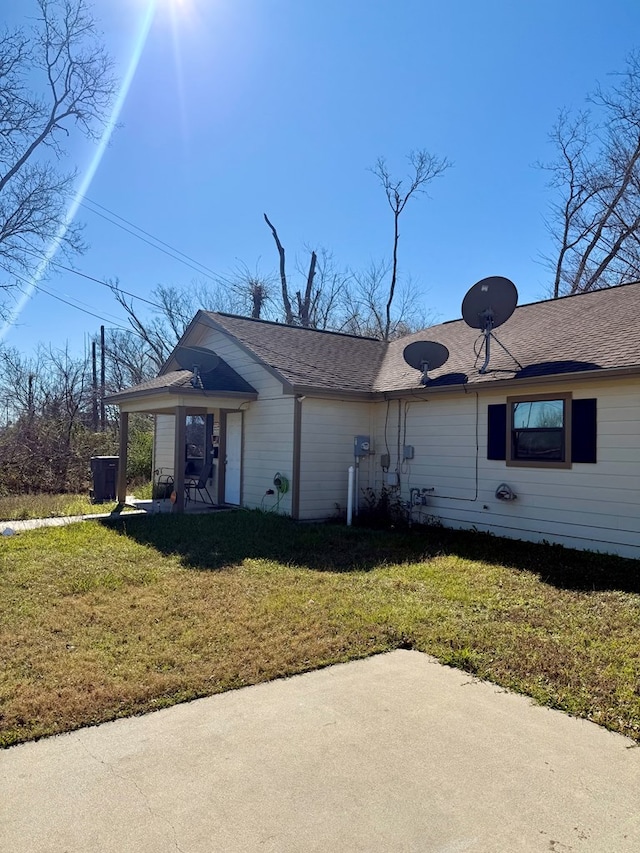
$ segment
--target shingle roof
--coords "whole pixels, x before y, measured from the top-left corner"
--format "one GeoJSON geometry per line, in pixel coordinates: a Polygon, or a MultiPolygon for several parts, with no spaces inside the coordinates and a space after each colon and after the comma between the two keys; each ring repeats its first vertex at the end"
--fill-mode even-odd
{"type": "Polygon", "coordinates": [[[420,372],[408,366],[403,359],[403,349],[414,340],[434,340],[447,346],[451,356],[442,367],[429,373],[431,387],[465,383],[482,384],[505,378],[523,378],[618,367],[640,367],[640,282],[578,295],[525,305],[517,308],[511,318],[494,332],[497,341],[491,341],[491,360],[486,375],[477,373],[484,356],[475,354],[482,342],[479,332],[459,320],[443,323],[390,343],[331,332],[319,331],[218,313],[207,314],[213,323],[237,339],[262,362],[268,365],[292,385],[303,388],[367,392],[397,391],[416,387],[420,381],[420,372]]]}
{"type": "Polygon", "coordinates": [[[356,391],[370,391],[382,366],[387,347],[386,342],[328,331],[321,331],[224,314],[208,313],[209,319],[236,338],[261,361],[278,372],[286,381],[295,386],[308,386],[321,389],[356,391]]]}
{"type": "Polygon", "coordinates": [[[435,326],[389,344],[387,356],[376,383],[377,390],[395,390],[416,382],[420,373],[407,366],[402,357],[403,348],[413,340],[429,339],[445,344],[451,353],[448,361],[439,369],[429,373],[431,383],[452,384],[463,381],[475,384],[510,378],[527,378],[600,369],[640,366],[640,283],[617,287],[518,307],[508,321],[494,331],[499,343],[491,340],[491,356],[488,372],[484,375],[477,373],[484,357],[476,358],[474,351],[482,342],[479,330],[470,328],[461,319],[435,326]]]}
{"type": "Polygon", "coordinates": [[[221,393],[238,393],[257,394],[255,389],[223,360],[220,359],[215,369],[210,372],[199,374],[197,387],[192,385],[193,374],[192,370],[176,370],[165,373],[113,395],[107,399],[116,401],[124,396],[143,394],[147,392],[160,391],[176,391],[181,389],[221,393]]]}

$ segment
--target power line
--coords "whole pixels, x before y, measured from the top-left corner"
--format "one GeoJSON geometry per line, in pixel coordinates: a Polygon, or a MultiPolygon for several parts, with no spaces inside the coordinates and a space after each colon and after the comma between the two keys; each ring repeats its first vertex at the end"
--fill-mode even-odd
{"type": "Polygon", "coordinates": [[[48,290],[41,285],[34,285],[32,286],[39,291],[55,299],[60,302],[65,304],[88,315],[98,319],[107,324],[112,328],[116,328],[122,331],[130,331],[127,327],[113,324],[113,320],[110,320],[96,313],[81,307],[81,305],[75,304],[48,290]]]}
{"type": "MultiPolygon", "coordinates": [[[[94,312],[81,307],[48,290],[40,284],[36,284],[29,281],[0,263],[0,267],[28,286],[32,286],[36,290],[58,301],[97,319],[115,329],[134,336],[138,338],[149,347],[153,348],[151,341],[133,327],[120,325],[94,312]]],[[[111,289],[109,284],[72,268],[61,265],[52,261],[50,263],[77,275],[111,289]]],[[[143,301],[161,310],[163,306],[145,299],[122,289],[121,292],[143,301]]],[[[33,255],[38,253],[32,250],[33,255]]]]}
{"type": "MultiPolygon", "coordinates": [[[[132,298],[145,303],[159,310],[164,310],[164,306],[160,304],[123,289],[118,286],[112,285],[105,281],[51,259],[48,261],[49,265],[73,274],[98,284],[109,289],[113,292],[115,290],[132,298]]],[[[40,259],[46,259],[43,254],[33,247],[30,247],[27,251],[40,259]]],[[[17,275],[15,276],[27,284],[32,284],[24,279],[17,275]]],[[[6,270],[12,274],[11,270],[6,270]]]]}
{"type": "Polygon", "coordinates": [[[89,211],[95,214],[138,239],[166,254],[181,263],[217,282],[219,281],[229,285],[233,284],[232,280],[202,263],[146,230],[101,204],[82,194],[75,196],[85,200],[78,203],[89,211]],[[108,217],[114,217],[139,232],[138,234],[108,217]],[[139,235],[144,233],[150,240],[144,238],[139,235]],[[101,213],[92,207],[96,207],[105,212],[101,213]]]}
{"type": "MultiPolygon", "coordinates": [[[[187,254],[174,247],[122,216],[86,196],[81,197],[85,200],[80,204],[98,215],[102,215],[88,206],[85,202],[98,208],[108,214],[125,223],[153,240],[161,245],[200,267],[212,275],[212,277],[217,278],[218,274],[208,267],[187,254]]],[[[119,227],[118,223],[113,222],[105,216],[102,217],[119,227]]]]}
{"type": "Polygon", "coordinates": [[[161,245],[157,245],[126,227],[114,221],[107,216],[96,210],[93,210],[84,203],[80,202],[82,206],[119,228],[168,256],[189,267],[200,274],[203,274],[215,280],[217,275],[213,271],[209,272],[205,272],[208,268],[204,267],[194,260],[193,263],[183,260],[175,254],[178,250],[171,251],[161,245]],[[198,263],[198,266],[193,265],[198,263]]]}
{"type": "MultiPolygon", "coordinates": [[[[0,267],[27,286],[32,287],[41,292],[73,308],[98,319],[105,323],[111,325],[112,321],[96,313],[82,307],[67,300],[60,296],[49,291],[41,285],[29,281],[0,263],[0,267]]],[[[130,331],[127,327],[121,326],[114,326],[123,331],[130,331]]]]}

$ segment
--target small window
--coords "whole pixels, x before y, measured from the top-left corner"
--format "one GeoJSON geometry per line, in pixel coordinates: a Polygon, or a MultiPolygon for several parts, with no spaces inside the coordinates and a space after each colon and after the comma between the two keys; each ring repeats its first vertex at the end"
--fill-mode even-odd
{"type": "Polygon", "coordinates": [[[571,463],[569,438],[571,433],[570,414],[571,410],[569,393],[552,397],[540,396],[507,398],[508,426],[508,454],[507,463],[513,465],[544,467],[569,467],[571,463]]]}
{"type": "Polygon", "coordinates": [[[205,417],[200,415],[187,415],[186,420],[185,461],[185,474],[192,476],[199,474],[204,463],[206,442],[205,431],[205,417]]]}
{"type": "MultiPolygon", "coordinates": [[[[570,392],[547,396],[509,397],[509,403],[489,404],[487,408],[487,459],[505,461],[510,465],[537,467],[569,467],[573,463],[588,463],[593,464],[597,462],[597,400],[593,398],[573,399],[570,392]],[[549,454],[553,431],[557,429],[556,440],[561,428],[559,418],[554,424],[548,412],[536,417],[535,409],[529,419],[526,405],[516,408],[515,429],[523,433],[537,420],[537,429],[548,431],[545,439],[538,438],[538,449],[535,455],[530,453],[529,458],[513,459],[512,438],[514,426],[513,403],[550,403],[564,401],[562,412],[562,430],[564,434],[564,460],[545,460],[539,446],[545,442],[544,453],[549,454]]],[[[524,445],[527,440],[533,441],[533,432],[528,435],[518,435],[518,452],[525,453],[524,445]]]]}

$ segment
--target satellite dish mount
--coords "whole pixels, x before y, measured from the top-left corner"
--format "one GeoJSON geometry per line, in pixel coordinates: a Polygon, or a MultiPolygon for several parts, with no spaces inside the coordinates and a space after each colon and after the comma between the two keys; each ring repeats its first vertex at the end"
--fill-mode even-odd
{"type": "Polygon", "coordinates": [[[484,314],[484,324],[482,328],[482,332],[484,337],[484,343],[485,359],[479,371],[480,374],[485,374],[487,370],[490,358],[490,348],[491,338],[494,337],[492,332],[494,323],[493,311],[489,308],[484,314]]]}

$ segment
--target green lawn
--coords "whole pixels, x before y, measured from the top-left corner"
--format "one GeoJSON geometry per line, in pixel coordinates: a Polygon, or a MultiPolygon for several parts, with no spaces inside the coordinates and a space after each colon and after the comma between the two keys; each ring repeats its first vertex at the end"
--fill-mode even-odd
{"type": "Polygon", "coordinates": [[[399,647],[416,648],[494,682],[533,696],[538,701],[588,718],[640,741],[640,563],[440,529],[389,533],[327,525],[299,525],[273,515],[240,511],[212,515],[131,517],[28,532],[0,540],[0,745],[10,744],[399,647]]]}
{"type": "MultiPolygon", "coordinates": [[[[87,494],[26,494],[18,495],[0,496],[0,521],[19,520],[108,513],[115,509],[117,505],[115,501],[98,504],[91,503],[87,494]]],[[[145,485],[134,488],[135,496],[141,499],[151,497],[151,484],[145,485]]]]}

